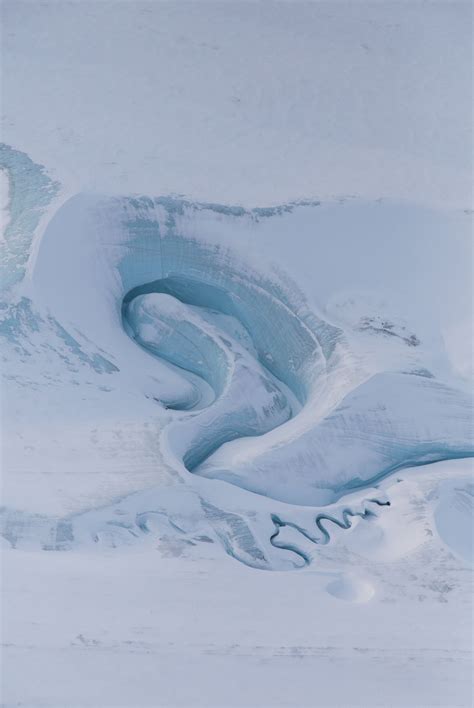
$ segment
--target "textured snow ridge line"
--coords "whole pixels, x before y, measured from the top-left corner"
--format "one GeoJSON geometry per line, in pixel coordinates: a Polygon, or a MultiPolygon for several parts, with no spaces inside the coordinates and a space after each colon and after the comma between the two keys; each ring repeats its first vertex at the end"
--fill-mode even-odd
{"type": "Polygon", "coordinates": [[[35,164],[26,154],[15,150],[4,143],[0,143],[0,169],[5,174],[8,187],[4,208],[8,207],[8,219],[2,219],[1,257],[0,264],[0,289],[5,290],[21,280],[25,273],[26,264],[30,256],[32,241],[41,216],[59,190],[59,184],[51,180],[46,174],[43,166],[35,164]]]}

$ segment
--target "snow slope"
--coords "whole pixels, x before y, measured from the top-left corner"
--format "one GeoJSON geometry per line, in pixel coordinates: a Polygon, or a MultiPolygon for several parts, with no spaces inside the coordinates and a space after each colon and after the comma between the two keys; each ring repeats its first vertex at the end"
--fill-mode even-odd
{"type": "Polygon", "coordinates": [[[470,173],[471,49],[470,2],[299,2],[296,10],[292,3],[190,2],[66,2],[7,0],[2,4],[5,22],[2,83],[4,122],[3,139],[50,168],[75,191],[92,190],[97,192],[155,194],[183,193],[194,200],[253,206],[283,203],[297,199],[354,194],[369,199],[383,197],[425,204],[465,208],[470,206],[470,173]],[[35,112],[34,121],[25,107],[25,96],[35,112]]]}

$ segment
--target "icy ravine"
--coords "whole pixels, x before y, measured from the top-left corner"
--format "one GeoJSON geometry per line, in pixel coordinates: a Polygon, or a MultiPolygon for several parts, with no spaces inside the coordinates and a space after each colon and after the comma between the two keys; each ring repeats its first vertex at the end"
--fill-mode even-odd
{"type": "MultiPolygon", "coordinates": [[[[213,390],[215,398],[199,416],[199,424],[191,423],[192,431],[189,438],[181,423],[172,441],[173,434],[169,431],[168,438],[175,451],[187,440],[182,456],[186,468],[192,472],[226,441],[247,435],[260,435],[287,421],[292,416],[292,408],[282,390],[283,385],[254,358],[253,345],[245,330],[230,315],[225,322],[229,331],[221,330],[211,323],[215,320],[222,324],[222,314],[196,307],[192,310],[167,294],[135,297],[126,308],[126,322],[134,337],[144,348],[174,364],[201,377],[213,390]],[[239,337],[248,347],[240,345],[235,337],[239,337]]],[[[198,396],[195,404],[202,404],[202,396],[198,396]]],[[[192,402],[186,402],[185,408],[191,407],[192,402]]]]}
{"type": "MultiPolygon", "coordinates": [[[[303,545],[328,540],[319,521],[329,519],[344,529],[352,517],[364,518],[385,500],[369,488],[382,477],[403,467],[472,455],[472,403],[446,362],[424,337],[388,312],[375,310],[362,301],[355,319],[317,314],[304,293],[279,268],[270,272],[262,259],[247,258],[238,238],[265,234],[266,224],[278,239],[299,228],[310,228],[320,207],[316,204],[247,211],[239,208],[194,204],[171,198],[76,196],[65,203],[50,220],[11,302],[5,302],[2,333],[5,338],[9,407],[29,408],[36,387],[42,387],[46,416],[69,413],[71,429],[80,428],[100,408],[113,433],[132,440],[134,427],[114,410],[130,408],[130,420],[151,420],[155,431],[146,433],[150,474],[162,469],[174,491],[143,491],[146,486],[134,480],[134,470],[144,464],[139,440],[130,449],[130,483],[115,495],[116,504],[91,501],[102,483],[86,478],[80,492],[66,491],[66,496],[86,499],[79,511],[55,513],[22,508],[6,499],[3,536],[14,546],[33,543],[49,548],[69,548],[92,540],[112,545],[140,542],[156,533],[183,536],[182,543],[195,543],[205,537],[220,541],[228,553],[249,565],[263,568],[293,567],[310,558],[303,545]],[[358,488],[352,500],[338,498],[358,488]]],[[[106,472],[116,485],[116,459],[128,456],[127,447],[116,441],[105,459],[92,440],[81,444],[86,468],[93,458],[99,474],[106,472]]],[[[61,440],[47,453],[48,475],[58,463],[54,458],[61,440]]],[[[11,455],[17,460],[32,446],[19,442],[11,455]]],[[[66,436],[67,470],[75,470],[66,436]]],[[[64,499],[63,481],[56,495],[64,499]]]]}
{"type": "MultiPolygon", "coordinates": [[[[245,363],[236,366],[234,361],[224,400],[217,400],[208,411],[172,427],[168,436],[172,449],[179,451],[187,469],[201,475],[222,479],[267,496],[297,503],[319,503],[318,489],[329,489],[336,495],[356,486],[364,486],[396,469],[417,464],[469,455],[469,398],[438,382],[425,370],[378,373],[353,389],[318,423],[313,418],[309,429],[301,425],[297,441],[289,440],[284,447],[271,448],[241,464],[234,462],[235,449],[239,453],[246,441],[220,450],[222,444],[232,439],[262,434],[284,423],[290,416],[285,399],[264,374],[265,367],[256,363],[257,375],[249,378],[248,352],[242,349],[237,354],[245,363]],[[294,470],[298,470],[301,480],[294,486],[294,470]],[[432,410],[444,412],[433,417],[432,410]]],[[[196,318],[179,301],[140,295],[126,306],[126,323],[132,332],[147,331],[136,336],[144,347],[181,367],[203,375],[202,367],[206,361],[208,384],[224,367],[208,330],[207,338],[196,326],[196,318]],[[201,334],[198,344],[192,342],[192,329],[201,334]],[[169,316],[170,301],[173,312],[169,316]]],[[[260,347],[255,346],[254,353],[295,387],[294,393],[301,396],[305,389],[322,391],[317,378],[327,379],[327,367],[341,368],[331,355],[322,369],[315,369],[306,380],[305,374],[316,351],[321,350],[316,334],[312,335],[314,345],[300,369],[293,366],[292,352],[287,355],[291,370],[284,372],[284,353],[278,350],[279,342],[265,340],[261,329],[257,329],[260,347]]],[[[240,293],[235,299],[231,288],[214,290],[208,281],[188,282],[182,277],[164,279],[144,287],[178,295],[193,305],[212,306],[211,316],[231,316],[242,308],[243,297],[240,293]]],[[[222,353],[227,346],[230,357],[237,344],[227,331],[220,339],[222,353]]],[[[285,334],[287,324],[279,319],[278,302],[270,317],[285,334]]],[[[419,343],[415,335],[399,337],[404,346],[416,347],[419,343]]],[[[246,318],[250,341],[252,347],[253,320],[246,318]]],[[[303,331],[311,342],[311,331],[304,327],[303,331]]],[[[396,330],[389,328],[389,336],[397,336],[396,330]]],[[[258,311],[261,307],[258,301],[251,305],[258,311]]],[[[216,392],[223,385],[214,383],[216,392]]]]}
{"type": "MultiPolygon", "coordinates": [[[[255,406],[259,403],[255,386],[248,397],[254,403],[241,410],[235,394],[227,392],[226,400],[218,404],[224,416],[214,407],[174,426],[169,435],[171,448],[177,451],[182,444],[192,448],[211,433],[215,441],[202,444],[209,454],[201,451],[186,464],[187,451],[180,451],[186,467],[201,475],[225,480],[254,492],[290,503],[317,504],[356,486],[364,486],[396,469],[412,465],[468,455],[472,452],[470,424],[471,414],[469,397],[436,380],[421,364],[423,357],[413,356],[416,366],[410,361],[411,351],[420,345],[418,338],[389,322],[380,325],[369,318],[361,321],[360,329],[398,340],[401,371],[382,371],[360,378],[343,331],[311,313],[300,314],[302,298],[294,287],[285,290],[274,281],[266,281],[229,252],[224,254],[180,237],[174,222],[167,221],[168,232],[162,235],[153,213],[159,203],[142,200],[140,217],[146,224],[145,239],[155,238],[155,247],[159,252],[155,269],[163,277],[135,288],[125,299],[144,292],[163,292],[189,304],[233,319],[248,333],[258,360],[291,390],[304,407],[297,417],[262,440],[252,441],[256,451],[248,453],[248,440],[238,440],[230,445],[220,446],[229,438],[257,435],[279,425],[281,420],[272,420],[274,408],[259,402],[268,419],[267,426],[247,419],[249,410],[255,415],[255,406]],[[227,434],[219,432],[227,425],[227,434]]],[[[247,389],[240,373],[234,372],[236,390],[247,389]]],[[[135,241],[130,248],[144,248],[142,231],[135,241]]],[[[218,360],[208,347],[213,369],[219,370],[218,360]]],[[[186,326],[184,309],[179,309],[180,327],[186,326]]],[[[227,345],[233,339],[227,331],[227,345]]],[[[182,345],[178,354],[186,356],[182,345]]]]}

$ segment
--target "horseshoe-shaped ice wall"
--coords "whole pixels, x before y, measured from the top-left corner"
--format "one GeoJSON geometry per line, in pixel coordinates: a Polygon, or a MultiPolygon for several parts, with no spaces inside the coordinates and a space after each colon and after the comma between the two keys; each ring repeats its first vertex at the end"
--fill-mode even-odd
{"type": "Polygon", "coordinates": [[[260,220],[278,216],[278,210],[245,210],[189,204],[178,199],[76,197],[65,205],[53,220],[40,247],[35,270],[36,284],[54,307],[60,320],[72,321],[78,330],[111,354],[121,370],[134,367],[133,339],[155,357],[156,366],[168,365],[166,381],[155,397],[169,408],[194,409],[171,424],[163,442],[179,465],[201,475],[222,479],[259,494],[295,504],[318,504],[333,500],[348,490],[366,485],[400,467],[472,454],[470,398],[422,366],[425,353],[417,338],[367,320],[360,331],[397,341],[396,355],[389,366],[364,367],[352,350],[351,333],[314,314],[295,285],[279,274],[259,271],[238,250],[227,246],[221,235],[238,223],[248,229],[260,220]],[[45,265],[48,260],[68,264],[53,281],[45,265]],[[198,391],[200,379],[212,389],[207,405],[198,391]],[[87,293],[81,283],[88,273],[87,293]]]}
{"type": "Polygon", "coordinates": [[[177,219],[187,207],[169,200],[134,200],[126,204],[126,227],[132,237],[128,252],[119,265],[125,292],[121,313],[127,331],[147,349],[171,363],[200,376],[212,386],[216,400],[197,416],[188,421],[182,421],[168,430],[168,440],[189,471],[194,471],[225,443],[236,439],[264,434],[289,420],[310,395],[315,381],[326,369],[341,331],[308,312],[305,317],[298,314],[298,305],[278,282],[264,277],[230,251],[182,236],[177,229],[177,219]],[[166,210],[166,220],[163,228],[157,215],[159,209],[166,210]],[[148,330],[146,342],[139,330],[148,330]],[[199,356],[207,363],[204,368],[199,356]]]}
{"type": "MultiPolygon", "coordinates": [[[[88,493],[87,510],[64,518],[6,511],[5,536],[16,544],[21,535],[40,539],[43,547],[67,547],[83,538],[140,539],[161,517],[166,527],[167,512],[159,510],[167,497],[161,486],[150,492],[134,481],[136,440],[127,452],[128,425],[139,418],[154,439],[152,455],[145,451],[137,466],[151,465],[159,477],[185,482],[173,505],[183,525],[192,496],[192,518],[209,525],[231,555],[258,567],[284,567],[286,550],[299,554],[295,533],[319,543],[317,519],[331,519],[346,529],[348,519],[368,514],[367,504],[381,504],[366,487],[398,468],[472,454],[472,409],[469,395],[437,360],[420,330],[411,330],[385,311],[362,311],[350,322],[343,304],[342,317],[321,315],[307,298],[308,278],[324,275],[300,249],[311,240],[320,207],[313,205],[254,210],[195,204],[177,198],[122,198],[79,195],[67,200],[49,221],[40,239],[34,233],[34,213],[26,219],[31,254],[22,253],[16,295],[2,310],[0,332],[12,345],[13,371],[20,352],[28,367],[19,390],[30,391],[33,406],[43,394],[30,387],[31,376],[43,379],[44,396],[55,395],[56,410],[68,418],[66,429],[75,430],[77,417],[93,416],[91,425],[115,425],[111,399],[121,410],[116,427],[124,437],[109,457],[98,457],[94,463],[101,479],[80,477],[88,493]],[[95,493],[127,454],[128,483],[117,483],[118,495],[136,490],[139,495],[107,511],[93,510],[95,493]],[[50,385],[50,362],[61,386],[56,395],[50,385]],[[348,502],[337,499],[355,489],[363,495],[348,502]],[[81,391],[93,393],[84,404],[81,391]],[[287,275],[297,276],[299,288],[287,275]],[[95,419],[95,400],[101,408],[95,419]],[[122,415],[130,404],[130,416],[122,415]]],[[[62,458],[51,449],[43,460],[61,468],[62,458]]],[[[8,234],[11,247],[17,249],[15,218],[8,234]]],[[[86,440],[85,461],[89,464],[94,455],[86,440]]],[[[62,449],[70,454],[67,439],[62,449]]]]}
{"type": "MultiPolygon", "coordinates": [[[[211,309],[234,318],[250,333],[258,358],[269,370],[289,387],[302,403],[307,397],[316,371],[325,365],[325,357],[329,356],[339,332],[336,328],[307,313],[306,319],[297,313],[298,303],[291,302],[289,291],[279,285],[277,279],[269,280],[238,259],[235,254],[216,245],[207,245],[195,239],[182,237],[177,226],[177,218],[185,212],[186,206],[172,200],[126,200],[123,205],[126,212],[125,226],[130,236],[128,252],[121,262],[119,268],[125,293],[124,302],[125,306],[137,295],[154,292],[167,293],[190,305],[211,309]],[[164,228],[160,225],[159,210],[166,212],[164,228]]],[[[231,218],[234,211],[222,209],[224,214],[231,218]]]]}

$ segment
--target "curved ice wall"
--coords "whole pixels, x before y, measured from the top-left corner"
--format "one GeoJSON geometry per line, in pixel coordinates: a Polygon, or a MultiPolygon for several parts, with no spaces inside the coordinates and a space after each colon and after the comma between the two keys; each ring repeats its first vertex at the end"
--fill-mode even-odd
{"type": "MultiPolygon", "coordinates": [[[[293,294],[276,280],[265,278],[231,252],[221,247],[182,236],[178,225],[179,219],[189,207],[173,200],[123,199],[124,227],[130,237],[119,265],[123,290],[122,315],[125,328],[134,339],[148,350],[174,365],[203,378],[212,388],[216,399],[212,405],[189,423],[183,422],[168,431],[171,445],[180,455],[187,469],[192,472],[223,444],[237,438],[261,435],[286,422],[311,394],[315,381],[327,367],[340,331],[309,312],[301,315],[301,297],[294,288],[293,294]],[[140,332],[154,327],[156,332],[146,340],[140,332]],[[166,295],[169,299],[156,300],[157,294],[166,295]],[[170,312],[169,300],[174,302],[170,312]]],[[[234,212],[221,209],[225,216],[232,218],[234,212]]],[[[181,403],[170,407],[183,408],[181,403]]]]}
{"type": "MultiPolygon", "coordinates": [[[[170,410],[171,420],[158,443],[167,461],[185,481],[191,473],[232,483],[237,497],[246,489],[265,498],[303,506],[330,503],[354,488],[362,488],[401,467],[472,454],[472,408],[469,396],[432,364],[430,353],[416,334],[382,316],[363,316],[354,327],[328,321],[310,307],[301,291],[286,275],[253,262],[238,245],[238,231],[253,229],[263,222],[279,226],[281,214],[290,215],[285,228],[298,228],[290,207],[249,211],[167,198],[120,198],[79,195],[66,202],[52,218],[38,245],[18,308],[4,317],[1,330],[7,338],[25,342],[32,330],[47,332],[44,347],[51,347],[51,331],[69,351],[64,365],[71,368],[75,359],[98,372],[110,374],[131,389],[170,410]]],[[[225,521],[215,505],[203,502],[203,512],[216,529],[225,521]]],[[[226,522],[232,536],[241,522],[227,513],[226,522]]],[[[279,515],[274,515],[276,527],[286,525],[279,515]]],[[[253,563],[263,565],[257,549],[253,563]]]]}
{"type": "Polygon", "coordinates": [[[131,366],[124,331],[142,347],[171,366],[170,375],[183,376],[188,395],[162,396],[161,401],[169,408],[192,409],[201,400],[200,411],[171,425],[168,434],[170,445],[189,470],[230,481],[258,493],[297,503],[318,503],[355,486],[361,486],[400,467],[472,452],[470,397],[440,381],[422,365],[426,353],[416,337],[375,322],[360,326],[358,335],[392,340],[396,356],[387,364],[361,370],[360,357],[354,355],[349,333],[312,312],[296,285],[278,274],[262,274],[231,249],[206,238],[206,227],[231,228],[236,221],[272,218],[273,211],[264,215],[164,198],[103,198],[78,196],[62,207],[49,227],[40,249],[35,271],[41,291],[49,290],[55,308],[74,320],[81,332],[115,356],[121,367],[131,366]],[[47,267],[53,258],[65,268],[52,283],[47,267]],[[213,401],[204,406],[199,379],[211,386],[213,401]],[[86,293],[83,284],[83,272],[96,271],[86,293]],[[162,311],[148,299],[161,295],[162,311]],[[139,331],[156,328],[147,342],[139,331]],[[250,438],[274,431],[257,442],[250,438]]]}
{"type": "MultiPolygon", "coordinates": [[[[177,226],[177,216],[182,215],[186,208],[182,203],[167,199],[142,199],[123,200],[122,207],[125,213],[124,227],[130,236],[126,254],[122,259],[119,266],[124,292],[124,312],[134,297],[148,293],[166,293],[185,303],[217,311],[235,318],[250,333],[258,358],[270,371],[290,388],[302,403],[306,400],[316,371],[325,365],[325,357],[330,355],[338,330],[312,316],[307,323],[298,313],[289,293],[276,281],[270,281],[239,260],[234,254],[216,246],[207,245],[197,240],[183,237],[177,226]],[[156,212],[161,210],[167,214],[163,225],[156,212]]],[[[232,217],[234,213],[230,209],[227,216],[232,217]]]]}

